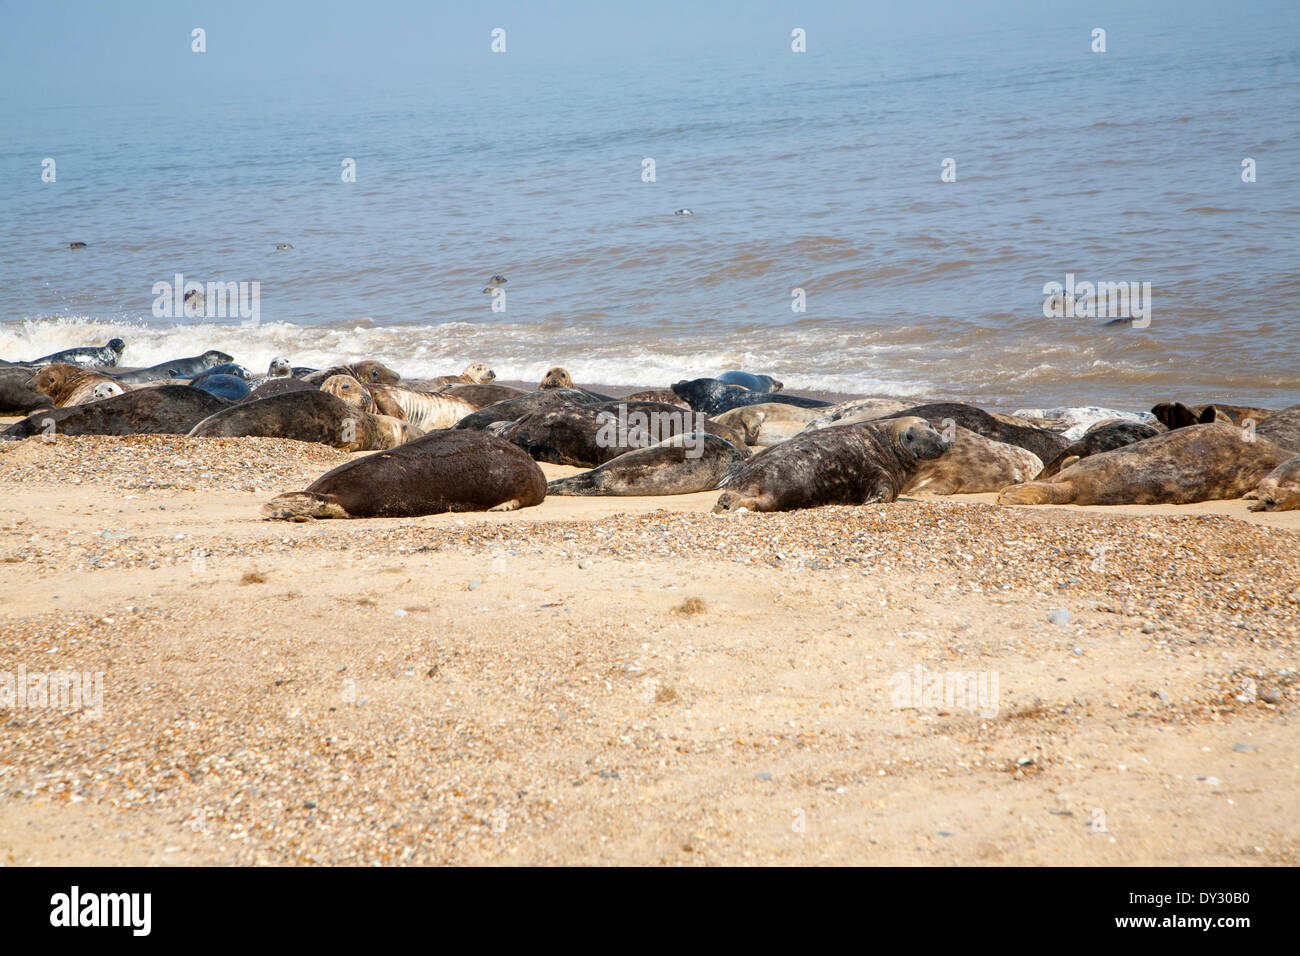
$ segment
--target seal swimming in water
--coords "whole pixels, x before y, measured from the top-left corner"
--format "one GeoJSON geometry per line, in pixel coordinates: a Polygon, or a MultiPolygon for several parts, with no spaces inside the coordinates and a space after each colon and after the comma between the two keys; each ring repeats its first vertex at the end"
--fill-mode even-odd
{"type": "Polygon", "coordinates": [[[1160,430],[1145,423],[1133,421],[1109,422],[1095,427],[1061,451],[1054,459],[1050,460],[1032,480],[1044,480],[1055,475],[1063,468],[1079,460],[1095,454],[1127,446],[1163,434],[1160,430]]]}
{"type": "Polygon", "coordinates": [[[442,376],[434,378],[430,384],[434,386],[441,386],[459,384],[488,384],[496,378],[495,372],[485,363],[481,362],[469,363],[460,375],[450,376],[442,376]]]}
{"type": "Polygon", "coordinates": [[[54,429],[58,434],[80,435],[187,434],[196,423],[228,405],[225,401],[201,390],[182,385],[138,389],[98,401],[39,412],[8,427],[2,434],[8,438],[25,438],[45,432],[47,419],[54,421],[54,429]]]}
{"type": "Polygon", "coordinates": [[[333,367],[304,374],[300,377],[309,384],[318,385],[331,376],[337,374],[345,374],[350,375],[367,386],[379,384],[396,385],[402,377],[396,372],[376,361],[366,360],[347,365],[333,367]]]}
{"type": "Polygon", "coordinates": [[[940,457],[949,450],[951,444],[922,418],[906,417],[900,419],[840,426],[805,432],[756,456],[726,483],[713,512],[735,511],[741,508],[762,512],[785,511],[835,504],[853,505],[895,501],[915,472],[919,462],[940,457]]]}
{"type": "Polygon", "coordinates": [[[32,377],[27,386],[30,390],[46,395],[57,409],[93,401],[95,388],[102,384],[120,385],[115,379],[84,367],[63,363],[44,366],[32,377]]]}
{"type": "Polygon", "coordinates": [[[627,451],[595,469],[565,478],[552,480],[547,486],[547,495],[620,496],[661,496],[695,493],[716,489],[723,480],[742,466],[749,453],[739,450],[730,442],[705,431],[678,435],[648,447],[627,451]]]}
{"type": "Polygon", "coordinates": [[[344,451],[367,451],[388,449],[419,436],[420,432],[408,423],[364,412],[331,395],[314,390],[286,392],[253,402],[230,405],[200,421],[188,433],[190,437],[271,437],[323,443],[344,451]]]}
{"type": "Polygon", "coordinates": [[[1063,504],[1096,505],[1141,504],[1185,504],[1208,500],[1235,498],[1256,487],[1267,474],[1290,455],[1284,449],[1264,439],[1244,440],[1242,430],[1224,422],[1183,427],[1124,447],[1096,454],[1069,465],[1051,478],[1012,486],[999,493],[998,504],[1063,504]]]}
{"type": "Polygon", "coordinates": [[[497,274],[491,277],[488,281],[486,287],[482,290],[484,294],[490,293],[496,288],[505,285],[508,280],[503,275],[497,274]]]}
{"type": "Polygon", "coordinates": [[[687,381],[680,381],[670,386],[673,392],[688,403],[693,410],[700,412],[711,418],[738,407],[766,403],[788,404],[808,408],[829,408],[833,403],[781,393],[754,392],[737,386],[729,386],[709,377],[687,381]]]}
{"type": "Polygon", "coordinates": [[[1300,510],[1300,454],[1282,462],[1260,482],[1259,486],[1245,497],[1255,499],[1255,503],[1248,508],[1251,512],[1300,510]]]}
{"type": "Polygon", "coordinates": [[[120,338],[113,338],[104,347],[81,347],[66,349],[29,361],[14,364],[37,366],[57,364],[69,364],[92,368],[111,368],[116,366],[125,348],[125,342],[120,338]]]}
{"type": "Polygon", "coordinates": [[[731,430],[679,408],[648,403],[613,403],[601,405],[582,405],[564,404],[534,412],[515,421],[500,432],[500,437],[522,448],[536,460],[594,469],[633,448],[643,448],[680,434],[703,430],[733,442],[743,450],[743,442],[731,430]]]}
{"type": "Polygon", "coordinates": [[[326,473],[301,492],[282,494],[264,505],[261,513],[269,519],[300,520],[319,518],[411,517],[448,512],[483,511],[507,511],[539,504],[546,495],[546,478],[537,464],[516,446],[476,431],[439,431],[385,452],[347,462],[326,473]]]}
{"type": "Polygon", "coordinates": [[[780,392],[784,386],[782,382],[768,375],[760,375],[739,371],[728,371],[716,376],[716,380],[728,385],[735,385],[753,391],[771,393],[780,392]]]}
{"type": "Polygon", "coordinates": [[[167,379],[191,379],[216,366],[234,361],[232,356],[218,350],[208,350],[200,355],[175,359],[146,368],[112,371],[112,376],[122,383],[135,385],[167,379]]]}
{"type": "Polygon", "coordinates": [[[1017,445],[1030,451],[1043,461],[1050,461],[1069,444],[1069,440],[1055,433],[1024,424],[1013,424],[974,406],[958,403],[931,403],[910,408],[884,416],[889,419],[903,417],[920,417],[930,421],[952,420],[954,424],[968,429],[995,441],[1017,445]]]}

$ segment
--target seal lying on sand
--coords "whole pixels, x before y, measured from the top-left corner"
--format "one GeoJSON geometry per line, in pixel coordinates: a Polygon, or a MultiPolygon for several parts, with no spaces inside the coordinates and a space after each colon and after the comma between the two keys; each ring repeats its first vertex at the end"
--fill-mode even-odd
{"type": "MultiPolygon", "coordinates": [[[[513,422],[529,414],[548,408],[564,405],[595,405],[599,402],[587,393],[571,389],[557,389],[527,393],[490,404],[463,418],[457,423],[456,428],[481,430],[496,422],[506,421],[513,422]]],[[[449,393],[459,395],[457,390],[449,393]]]]}
{"type": "Polygon", "coordinates": [[[287,392],[254,402],[231,405],[200,421],[189,433],[190,437],[271,437],[323,443],[344,451],[366,451],[392,448],[422,434],[411,425],[388,417],[368,414],[320,390],[287,392]]]}
{"type": "Polygon", "coordinates": [[[366,385],[384,384],[391,385],[397,384],[401,378],[399,374],[376,361],[366,360],[361,362],[309,372],[301,376],[302,380],[314,385],[318,385],[333,375],[338,374],[350,375],[366,385]]]}
{"type": "Polygon", "coordinates": [[[1270,415],[1258,424],[1255,430],[1257,435],[1292,451],[1300,451],[1300,403],[1270,415]]]}
{"type": "Polygon", "coordinates": [[[47,429],[46,422],[51,419],[58,434],[81,435],[186,434],[201,420],[228,405],[225,401],[201,390],[182,385],[173,385],[138,389],[99,401],[40,412],[10,426],[3,433],[3,437],[23,438],[43,433],[47,429]]]}
{"type": "Polygon", "coordinates": [[[1122,448],[1096,454],[1065,467],[1056,476],[1010,487],[1000,493],[998,504],[1071,504],[1088,505],[1149,504],[1184,504],[1208,500],[1238,498],[1259,484],[1261,480],[1290,454],[1266,439],[1244,440],[1242,430],[1224,422],[1183,427],[1122,448]]]}
{"type": "Polygon", "coordinates": [[[456,396],[443,393],[420,391],[400,386],[371,385],[366,387],[373,399],[377,413],[410,422],[424,432],[452,427],[463,418],[478,410],[477,406],[456,396]]]}
{"type": "Polygon", "coordinates": [[[1283,461],[1262,480],[1255,491],[1249,493],[1244,497],[1256,499],[1256,503],[1249,507],[1251,512],[1300,510],[1300,454],[1283,461]]]}
{"type": "Polygon", "coordinates": [[[1150,425],[1134,421],[1120,421],[1103,424],[1090,430],[1081,438],[1071,443],[1046,465],[1032,480],[1043,480],[1054,476],[1063,468],[1091,455],[1127,446],[1163,434],[1160,430],[1150,425]]]}
{"type": "Polygon", "coordinates": [[[1019,446],[1030,451],[1043,461],[1051,460],[1070,443],[1058,434],[1024,424],[1012,424],[974,406],[958,403],[931,403],[911,408],[885,416],[887,418],[920,417],[930,421],[940,422],[951,420],[956,425],[966,428],[992,440],[1019,446]]]}
{"type": "MultiPolygon", "coordinates": [[[[814,409],[811,413],[799,409],[811,429],[824,427],[849,419],[857,421],[865,421],[884,417],[916,406],[914,402],[907,402],[895,399],[858,399],[840,403],[828,409],[814,409]]],[[[766,410],[769,406],[756,406],[766,410]]]]}
{"type": "Polygon", "coordinates": [[[113,338],[104,347],[80,347],[63,350],[27,362],[15,363],[25,365],[36,366],[58,364],[69,364],[91,368],[110,368],[116,366],[125,348],[125,342],[120,338],[113,338]]]}
{"type": "Polygon", "coordinates": [[[24,366],[12,367],[0,367],[0,415],[25,415],[38,408],[49,408],[52,403],[48,397],[32,390],[27,387],[37,369],[24,366]]]}
{"type": "Polygon", "coordinates": [[[508,386],[492,384],[482,385],[461,385],[439,386],[432,390],[439,393],[451,395],[466,401],[481,409],[493,404],[537,393],[508,386]]]}
{"type": "Polygon", "coordinates": [[[1042,461],[1031,452],[1018,446],[988,439],[970,430],[957,426],[952,429],[951,449],[939,458],[919,461],[901,493],[937,496],[997,492],[1011,485],[1031,480],[1042,468],[1042,461]]]}
{"type": "Polygon", "coordinates": [[[31,390],[47,396],[56,408],[60,408],[95,401],[95,389],[102,384],[120,385],[115,379],[84,367],[65,363],[58,363],[45,366],[32,376],[27,386],[31,390]]]}
{"type": "Polygon", "coordinates": [[[679,408],[651,403],[608,403],[603,405],[561,405],[529,414],[515,421],[500,432],[500,437],[524,449],[536,460],[588,468],[595,468],[634,448],[644,448],[680,434],[703,430],[743,447],[743,442],[731,430],[679,408]]]}
{"type": "Polygon", "coordinates": [[[236,375],[228,374],[209,374],[198,377],[190,382],[191,387],[199,388],[233,403],[251,394],[251,390],[246,380],[236,375]]]}
{"type": "Polygon", "coordinates": [[[455,511],[505,511],[539,504],[546,495],[546,480],[540,468],[520,449],[496,438],[474,431],[441,431],[426,436],[388,451],[347,462],[317,479],[305,491],[280,495],[262,507],[262,514],[269,519],[294,520],[322,518],[409,517],[455,511]]]}
{"type": "Polygon", "coordinates": [[[806,432],[757,456],[730,479],[713,510],[717,513],[745,508],[752,511],[784,511],[834,504],[852,505],[895,501],[913,475],[919,462],[941,457],[951,444],[921,418],[903,418],[895,420],[849,425],[806,432]]]}
{"type": "Polygon", "coordinates": [[[829,408],[832,403],[824,401],[777,393],[755,392],[735,386],[729,386],[714,379],[702,378],[689,381],[679,381],[671,386],[673,392],[688,403],[692,409],[712,418],[734,408],[771,402],[810,408],[816,407],[829,408]]]}
{"type": "Polygon", "coordinates": [[[625,401],[649,401],[675,405],[685,408],[689,408],[686,402],[669,389],[648,389],[624,396],[625,401]]]}
{"type": "Polygon", "coordinates": [[[784,386],[782,382],[770,376],[754,374],[741,371],[728,371],[716,376],[716,380],[724,384],[738,386],[753,391],[771,393],[780,392],[784,386]]]}
{"type": "Polygon", "coordinates": [[[695,493],[716,489],[723,480],[742,466],[748,455],[726,440],[703,431],[675,436],[652,446],[627,451],[595,469],[550,482],[547,487],[548,495],[625,496],[657,496],[695,493]]]}
{"type": "Polygon", "coordinates": [[[458,384],[488,384],[496,378],[495,372],[485,363],[477,362],[467,365],[461,374],[453,376],[441,376],[433,379],[430,384],[436,386],[458,384]]]}
{"type": "Polygon", "coordinates": [[[136,385],[166,379],[191,379],[216,366],[233,361],[232,356],[218,350],[209,350],[198,356],[174,359],[148,368],[121,370],[115,370],[111,375],[122,383],[136,385]]]}

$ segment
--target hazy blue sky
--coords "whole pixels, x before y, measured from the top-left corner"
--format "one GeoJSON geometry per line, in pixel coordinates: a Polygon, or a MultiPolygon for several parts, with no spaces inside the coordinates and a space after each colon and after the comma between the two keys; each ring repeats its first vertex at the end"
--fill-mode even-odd
{"type": "Polygon", "coordinates": [[[299,94],[311,86],[330,93],[349,90],[408,89],[487,64],[491,28],[506,28],[510,64],[563,63],[576,57],[605,60],[634,50],[643,61],[646,52],[662,54],[666,69],[681,56],[753,58],[787,52],[792,25],[808,30],[810,50],[870,57],[872,49],[897,49],[900,43],[915,42],[922,56],[927,38],[958,39],[963,35],[1037,22],[1061,25],[1063,32],[1098,25],[1111,27],[1113,53],[1123,53],[1122,22],[1135,15],[1151,23],[1151,14],[1204,23],[1206,31],[1230,41],[1234,27],[1257,17],[1276,20],[1278,29],[1295,32],[1300,12],[1297,0],[1118,0],[1094,4],[1051,0],[925,0],[882,2],[779,3],[762,0],[720,3],[674,0],[635,3],[587,2],[432,2],[428,0],[378,0],[362,3],[333,0],[220,0],[190,3],[138,0],[91,2],[0,0],[0,103],[10,110],[29,105],[105,104],[267,94],[267,84],[286,84],[299,94]],[[207,30],[207,52],[200,57],[190,51],[190,30],[196,26],[207,30]]]}

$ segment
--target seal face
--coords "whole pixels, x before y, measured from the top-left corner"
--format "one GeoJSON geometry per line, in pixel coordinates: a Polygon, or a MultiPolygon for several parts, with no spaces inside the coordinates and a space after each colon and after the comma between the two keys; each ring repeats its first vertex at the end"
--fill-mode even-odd
{"type": "Polygon", "coordinates": [[[280,356],[272,359],[269,365],[267,375],[268,378],[277,378],[290,376],[292,368],[290,360],[286,357],[280,356]]]}
{"type": "Polygon", "coordinates": [[[485,288],[481,291],[485,293],[491,293],[494,289],[506,284],[507,280],[504,276],[498,274],[492,276],[488,281],[485,288]]]}
{"type": "Polygon", "coordinates": [[[280,495],[262,507],[262,514],[269,519],[304,520],[315,518],[410,517],[448,512],[512,510],[539,504],[546,495],[546,478],[535,462],[515,446],[478,431],[451,431],[435,432],[391,450],[345,463],[317,479],[305,491],[280,495]]]}
{"type": "Polygon", "coordinates": [[[50,398],[56,408],[94,401],[95,390],[99,385],[114,386],[121,392],[121,385],[113,378],[80,366],[64,363],[57,363],[42,367],[27,384],[28,389],[43,394],[50,398]]]}
{"type": "Polygon", "coordinates": [[[766,403],[776,403],[789,404],[807,408],[830,408],[831,402],[778,393],[756,392],[736,386],[730,386],[710,377],[687,381],[679,381],[671,386],[673,392],[688,403],[693,410],[698,411],[711,418],[737,407],[766,403]]]}
{"type": "Polygon", "coordinates": [[[555,367],[550,369],[545,373],[538,386],[539,390],[563,388],[568,389],[574,388],[570,374],[563,367],[555,367]]]}
{"type": "Polygon", "coordinates": [[[1238,498],[1258,485],[1264,477],[1290,454],[1284,449],[1261,437],[1248,440],[1242,429],[1222,422],[1183,427],[1127,446],[1097,454],[1066,465],[1053,477],[1012,486],[1000,492],[998,504],[1184,504],[1217,499],[1238,498]]]}
{"type": "Polygon", "coordinates": [[[314,371],[305,374],[301,377],[310,384],[318,385],[331,376],[338,374],[350,375],[365,385],[386,384],[396,385],[402,378],[399,374],[376,361],[366,360],[361,362],[314,371]]]}
{"type": "Polygon", "coordinates": [[[430,385],[441,386],[461,384],[488,384],[496,378],[496,374],[486,363],[480,362],[469,363],[460,375],[450,376],[440,376],[433,379],[430,385]]]}
{"type": "Polygon", "coordinates": [[[896,500],[921,461],[937,458],[947,452],[951,444],[922,419],[910,417],[895,420],[838,426],[803,433],[754,457],[727,484],[713,511],[784,511],[834,504],[855,505],[896,500]]]}
{"type": "Polygon", "coordinates": [[[1256,490],[1245,497],[1257,499],[1248,509],[1253,512],[1300,510],[1300,455],[1296,455],[1280,464],[1262,480],[1256,490]]]}
{"type": "Polygon", "coordinates": [[[345,402],[366,412],[371,413],[376,413],[375,402],[370,392],[358,381],[353,376],[340,374],[329,377],[320,386],[320,391],[336,396],[345,402]]]}
{"type": "Polygon", "coordinates": [[[547,495],[624,496],[652,496],[686,494],[716,489],[723,480],[737,471],[748,455],[726,440],[706,432],[692,432],[675,436],[652,446],[627,451],[595,469],[576,475],[551,481],[547,487],[547,495]]]}

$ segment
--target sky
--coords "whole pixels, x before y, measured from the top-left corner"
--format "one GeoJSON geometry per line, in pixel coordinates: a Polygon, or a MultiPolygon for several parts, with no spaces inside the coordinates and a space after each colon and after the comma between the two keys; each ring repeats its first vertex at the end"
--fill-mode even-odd
{"type": "Polygon", "coordinates": [[[912,42],[923,57],[926,38],[951,38],[1036,20],[1060,23],[1063,31],[1118,22],[1138,8],[1205,22],[1205,30],[1226,35],[1245,18],[1268,17],[1292,32],[1300,22],[1300,3],[1295,0],[1122,0],[1082,3],[1063,0],[837,0],[819,3],[658,0],[635,3],[580,0],[524,3],[375,0],[365,3],[336,0],[222,0],[186,3],[161,0],[0,0],[0,106],[11,111],[30,106],[107,105],[273,95],[278,86],[298,95],[315,88],[328,95],[434,84],[482,66],[490,55],[491,30],[504,27],[510,63],[562,65],[573,58],[661,57],[666,70],[680,56],[750,56],[787,51],[792,26],[806,29],[810,49],[870,56],[870,50],[912,42]],[[191,30],[205,29],[207,51],[200,56],[191,51],[191,30]]]}

